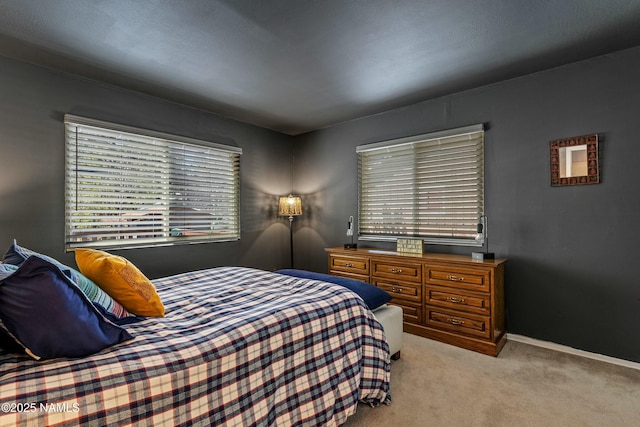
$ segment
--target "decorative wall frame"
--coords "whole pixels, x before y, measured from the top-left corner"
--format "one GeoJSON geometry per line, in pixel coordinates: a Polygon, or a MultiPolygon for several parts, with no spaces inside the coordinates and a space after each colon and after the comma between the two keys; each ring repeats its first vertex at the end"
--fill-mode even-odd
{"type": "Polygon", "coordinates": [[[600,183],[598,134],[586,135],[550,141],[550,162],[551,186],[568,186],[573,185],[596,184],[600,183]]]}

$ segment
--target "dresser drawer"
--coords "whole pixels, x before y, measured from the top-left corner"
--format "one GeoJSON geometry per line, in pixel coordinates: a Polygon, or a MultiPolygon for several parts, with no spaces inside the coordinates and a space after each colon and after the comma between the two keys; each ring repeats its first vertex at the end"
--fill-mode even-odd
{"type": "Polygon", "coordinates": [[[425,284],[431,284],[470,290],[486,292],[490,292],[491,280],[490,270],[473,269],[455,266],[427,266],[425,273],[425,284]]]}
{"type": "Polygon", "coordinates": [[[454,309],[467,312],[486,315],[490,315],[491,309],[491,300],[489,294],[477,293],[450,288],[435,286],[425,285],[425,303],[430,305],[454,309]]]}
{"type": "Polygon", "coordinates": [[[422,319],[423,307],[419,305],[407,303],[403,301],[394,298],[388,303],[401,307],[403,311],[403,322],[415,324],[422,324],[422,319]]]}
{"type": "Polygon", "coordinates": [[[422,273],[422,264],[418,263],[404,262],[397,262],[377,260],[373,259],[371,269],[372,267],[371,275],[380,278],[391,278],[395,280],[421,283],[422,273]]]}
{"type": "Polygon", "coordinates": [[[444,329],[483,338],[490,338],[491,332],[490,317],[477,315],[451,310],[443,309],[439,307],[425,306],[425,325],[440,329],[444,329]]]}
{"type": "Polygon", "coordinates": [[[340,255],[329,255],[329,271],[339,271],[353,274],[357,274],[369,277],[369,259],[364,257],[340,255]]]}
{"type": "Polygon", "coordinates": [[[403,300],[420,304],[422,301],[422,285],[415,283],[401,282],[392,280],[376,278],[374,277],[371,283],[389,293],[394,299],[403,300]]]}

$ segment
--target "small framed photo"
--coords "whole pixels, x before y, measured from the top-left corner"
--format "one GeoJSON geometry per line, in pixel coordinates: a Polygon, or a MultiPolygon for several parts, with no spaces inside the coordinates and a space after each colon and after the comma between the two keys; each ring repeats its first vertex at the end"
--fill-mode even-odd
{"type": "Polygon", "coordinates": [[[422,255],[423,253],[424,243],[422,239],[408,238],[397,238],[397,244],[396,251],[400,254],[412,254],[422,255]]]}

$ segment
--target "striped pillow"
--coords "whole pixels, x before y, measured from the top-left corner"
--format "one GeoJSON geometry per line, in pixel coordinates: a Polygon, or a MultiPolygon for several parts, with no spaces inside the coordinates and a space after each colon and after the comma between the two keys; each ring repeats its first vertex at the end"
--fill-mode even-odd
{"type": "Polygon", "coordinates": [[[11,274],[18,269],[18,267],[14,265],[1,262],[0,263],[0,280],[11,274]]]}

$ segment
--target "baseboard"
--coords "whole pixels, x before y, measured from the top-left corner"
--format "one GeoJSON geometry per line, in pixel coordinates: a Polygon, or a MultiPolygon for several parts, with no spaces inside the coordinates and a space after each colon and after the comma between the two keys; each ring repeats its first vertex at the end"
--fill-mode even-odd
{"type": "Polygon", "coordinates": [[[508,333],[507,336],[507,340],[519,342],[535,346],[570,354],[621,366],[638,370],[640,370],[640,363],[629,361],[595,353],[593,353],[554,343],[540,340],[520,335],[508,333]]]}

